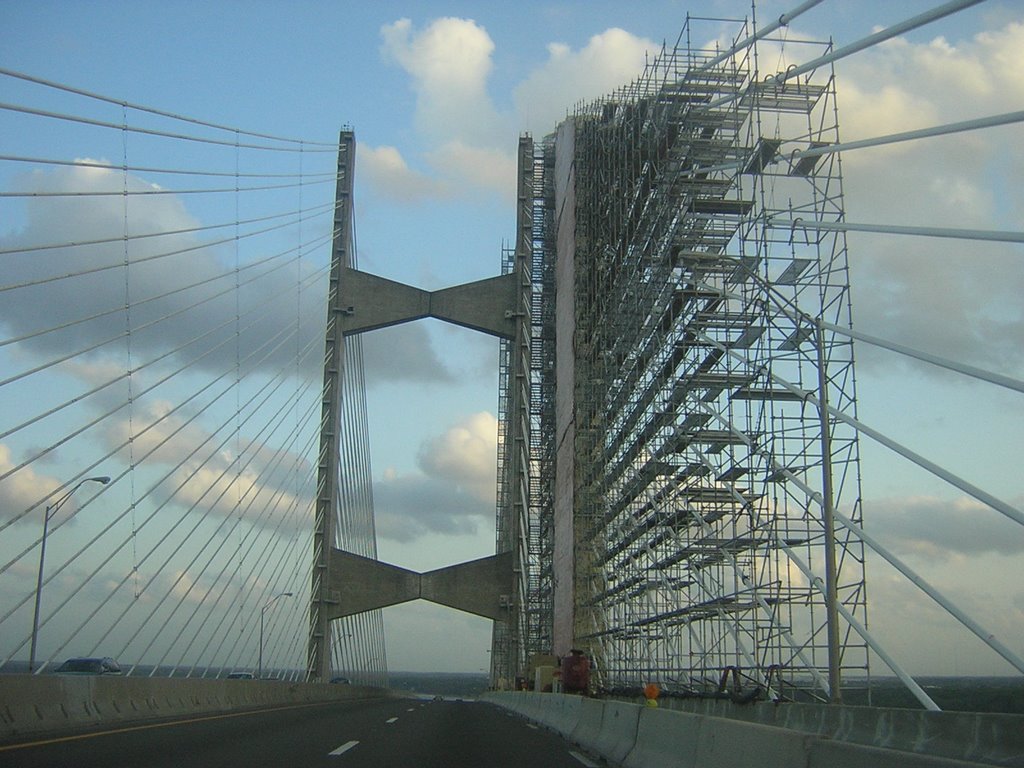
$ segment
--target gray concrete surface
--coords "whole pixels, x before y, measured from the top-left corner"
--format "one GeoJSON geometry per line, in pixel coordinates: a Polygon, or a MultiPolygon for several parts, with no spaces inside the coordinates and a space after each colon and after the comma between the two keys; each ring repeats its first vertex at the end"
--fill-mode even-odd
{"type": "Polygon", "coordinates": [[[330,552],[329,591],[333,602],[325,612],[331,618],[338,618],[413,600],[422,599],[495,620],[508,620],[508,610],[503,595],[507,595],[514,578],[512,552],[506,552],[446,567],[421,574],[413,571],[333,548],[330,552]]]}

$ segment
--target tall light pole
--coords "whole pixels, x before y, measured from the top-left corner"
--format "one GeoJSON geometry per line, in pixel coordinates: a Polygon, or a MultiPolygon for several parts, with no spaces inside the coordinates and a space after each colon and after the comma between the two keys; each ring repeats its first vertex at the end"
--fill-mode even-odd
{"type": "Polygon", "coordinates": [[[105,485],[109,483],[111,478],[107,476],[100,476],[83,479],[51,505],[47,505],[44,517],[43,531],[40,548],[40,553],[33,621],[30,646],[29,673],[33,672],[35,665],[36,650],[40,609],[41,593],[43,581],[45,551],[48,532],[48,524],[50,520],[77,489],[87,482],[97,482],[105,485]]]}
{"type": "Polygon", "coordinates": [[[294,594],[290,592],[285,592],[277,595],[270,599],[261,609],[260,622],[259,649],[258,674],[257,679],[262,679],[263,655],[264,619],[266,610],[278,599],[282,597],[289,597],[294,594]]]}

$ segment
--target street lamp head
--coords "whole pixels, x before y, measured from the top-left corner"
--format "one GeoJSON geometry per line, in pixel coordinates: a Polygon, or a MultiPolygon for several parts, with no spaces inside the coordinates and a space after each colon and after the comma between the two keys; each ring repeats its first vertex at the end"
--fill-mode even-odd
{"type": "Polygon", "coordinates": [[[87,481],[91,481],[98,482],[104,485],[108,484],[112,479],[108,476],[99,476],[97,477],[87,478],[87,481]]]}
{"type": "Polygon", "coordinates": [[[267,602],[260,611],[265,611],[277,600],[282,597],[290,597],[294,594],[290,592],[283,592],[275,595],[271,598],[267,602]]]}

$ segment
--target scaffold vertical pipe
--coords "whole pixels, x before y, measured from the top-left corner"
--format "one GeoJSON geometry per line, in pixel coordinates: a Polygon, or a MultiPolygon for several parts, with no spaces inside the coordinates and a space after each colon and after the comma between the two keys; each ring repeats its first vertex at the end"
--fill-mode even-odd
{"type": "Polygon", "coordinates": [[[533,201],[534,163],[532,138],[525,136],[520,138],[518,152],[517,209],[517,233],[512,269],[517,278],[514,339],[503,343],[503,368],[507,377],[504,396],[501,462],[499,480],[497,520],[497,551],[514,551],[514,574],[507,601],[508,617],[505,627],[495,626],[492,643],[492,686],[503,687],[522,683],[530,646],[530,534],[531,356],[531,277],[533,242],[533,201]]]}
{"type": "Polygon", "coordinates": [[[818,388],[818,408],[821,428],[822,478],[822,501],[821,506],[824,534],[826,623],[828,650],[829,703],[840,704],[842,700],[841,683],[840,636],[838,602],[834,505],[832,485],[832,457],[830,417],[828,410],[828,379],[824,329],[820,321],[816,322],[815,339],[817,350],[818,388]]]}
{"type": "Polygon", "coordinates": [[[340,304],[340,281],[343,270],[350,265],[352,240],[352,203],[355,150],[354,132],[343,130],[339,137],[333,241],[329,281],[319,448],[317,493],[315,505],[313,555],[310,601],[310,626],[306,677],[307,681],[325,681],[330,677],[331,654],[331,624],[326,608],[334,599],[329,593],[329,555],[335,541],[334,518],[338,502],[336,474],[340,458],[340,422],[344,358],[344,341],[339,322],[343,309],[340,304]]]}

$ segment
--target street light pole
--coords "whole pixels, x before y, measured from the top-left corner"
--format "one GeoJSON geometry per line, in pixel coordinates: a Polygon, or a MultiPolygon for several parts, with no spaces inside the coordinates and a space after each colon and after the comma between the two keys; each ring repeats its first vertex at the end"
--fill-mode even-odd
{"type": "Polygon", "coordinates": [[[261,609],[260,622],[259,648],[258,659],[258,672],[257,679],[262,679],[263,659],[264,618],[266,610],[280,597],[289,597],[294,594],[290,592],[285,592],[277,595],[270,599],[261,609]]]}
{"type": "Polygon", "coordinates": [[[29,674],[34,672],[40,610],[41,594],[43,582],[45,551],[48,532],[48,524],[50,520],[77,489],[87,482],[97,482],[105,485],[109,483],[111,478],[107,476],[99,476],[84,479],[68,491],[54,503],[46,507],[44,518],[43,532],[40,547],[40,554],[35,599],[33,623],[30,645],[29,674]]]}

